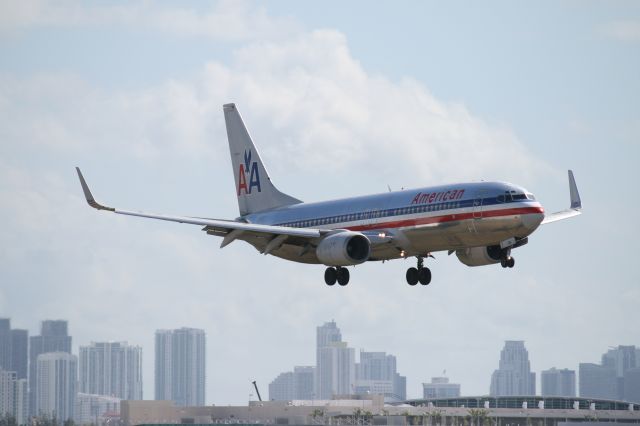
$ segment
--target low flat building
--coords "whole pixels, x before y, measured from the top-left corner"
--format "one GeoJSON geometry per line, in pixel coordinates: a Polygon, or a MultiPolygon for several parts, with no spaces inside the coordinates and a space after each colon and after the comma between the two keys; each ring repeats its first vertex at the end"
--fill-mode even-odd
{"type": "Polygon", "coordinates": [[[393,405],[385,404],[381,396],[361,397],[352,396],[332,400],[278,401],[252,402],[245,406],[176,407],[169,401],[122,401],[122,419],[125,426],[169,424],[192,424],[329,425],[428,425],[455,426],[467,424],[478,424],[500,426],[526,426],[543,424],[547,426],[600,426],[595,422],[640,424],[640,405],[618,401],[571,398],[515,397],[490,397],[486,396],[453,398],[412,400],[393,405]]]}

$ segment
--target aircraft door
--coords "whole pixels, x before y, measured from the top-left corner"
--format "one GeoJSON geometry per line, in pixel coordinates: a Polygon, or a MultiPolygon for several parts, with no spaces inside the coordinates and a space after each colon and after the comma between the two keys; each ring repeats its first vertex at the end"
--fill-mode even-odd
{"type": "Polygon", "coordinates": [[[472,205],[472,219],[468,221],[468,226],[469,232],[473,233],[477,232],[476,224],[482,217],[483,200],[486,193],[486,191],[482,190],[477,192],[472,205]]]}

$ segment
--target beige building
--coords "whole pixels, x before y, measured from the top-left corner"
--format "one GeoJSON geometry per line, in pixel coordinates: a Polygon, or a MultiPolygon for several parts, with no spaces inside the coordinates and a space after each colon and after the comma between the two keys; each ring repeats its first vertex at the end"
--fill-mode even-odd
{"type": "Polygon", "coordinates": [[[399,405],[385,405],[381,395],[353,399],[251,402],[246,406],[175,407],[170,401],[122,401],[121,411],[123,424],[129,426],[148,424],[234,424],[285,425],[385,425],[407,426],[411,425],[444,426],[606,426],[613,422],[640,425],[640,406],[621,402],[572,399],[512,398],[473,397],[436,400],[417,400],[399,405]]]}

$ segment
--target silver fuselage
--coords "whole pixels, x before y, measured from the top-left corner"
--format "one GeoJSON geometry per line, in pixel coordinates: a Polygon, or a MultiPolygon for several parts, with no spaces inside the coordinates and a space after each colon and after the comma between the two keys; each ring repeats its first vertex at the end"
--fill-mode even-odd
{"type": "MultiPolygon", "coordinates": [[[[372,241],[372,254],[369,260],[384,260],[448,250],[494,245],[513,237],[523,238],[535,231],[545,217],[542,205],[524,188],[505,182],[478,182],[429,187],[314,203],[304,203],[246,215],[240,219],[250,223],[301,228],[359,231],[366,235],[372,241]],[[387,236],[393,236],[393,244],[377,243],[387,236]]],[[[299,246],[286,243],[271,254],[290,260],[305,263],[320,263],[312,250],[301,255],[299,246]]],[[[264,242],[247,238],[248,242],[260,249],[264,242]]]]}

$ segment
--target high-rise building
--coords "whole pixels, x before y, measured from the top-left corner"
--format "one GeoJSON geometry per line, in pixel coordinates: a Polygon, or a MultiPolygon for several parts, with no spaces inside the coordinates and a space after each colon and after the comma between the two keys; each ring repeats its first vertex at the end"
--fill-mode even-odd
{"type": "Polygon", "coordinates": [[[16,419],[16,423],[19,425],[28,425],[29,413],[28,415],[29,405],[28,380],[25,378],[19,379],[16,380],[14,388],[14,415],[16,419]]]}
{"type": "Polygon", "coordinates": [[[64,352],[50,352],[41,354],[37,357],[36,364],[36,413],[39,415],[45,415],[51,418],[55,417],[60,422],[74,418],[77,389],[76,387],[77,379],[77,356],[64,352]]]}
{"type": "Polygon", "coordinates": [[[155,337],[155,400],[172,400],[177,406],[199,406],[204,405],[205,395],[205,335],[204,330],[189,328],[183,328],[174,330],[157,330],[155,337]]]}
{"type": "Polygon", "coordinates": [[[27,352],[28,346],[28,331],[20,329],[11,329],[10,318],[0,318],[0,368],[10,371],[15,371],[17,375],[17,379],[27,379],[28,354],[27,352]]]}
{"type": "Polygon", "coordinates": [[[94,342],[87,346],[81,346],[79,350],[79,392],[87,394],[111,396],[127,400],[142,400],[142,348],[138,346],[130,346],[125,342],[94,342]]]}
{"type": "Polygon", "coordinates": [[[28,388],[26,379],[18,379],[16,371],[7,371],[0,368],[0,417],[8,414],[14,417],[17,425],[26,425],[28,418],[28,388]]]}
{"type": "Polygon", "coordinates": [[[640,366],[640,360],[637,356],[637,349],[634,345],[629,346],[619,345],[618,347],[612,348],[606,353],[602,355],[602,366],[613,368],[615,370],[616,378],[616,399],[624,400],[628,399],[624,393],[625,387],[625,375],[626,371],[640,366]]]}
{"type": "Polygon", "coordinates": [[[22,329],[11,329],[11,359],[10,370],[17,372],[17,379],[27,379],[28,375],[28,330],[22,329]]]}
{"type": "Polygon", "coordinates": [[[304,400],[312,400],[314,397],[314,367],[306,366],[295,366],[293,372],[285,372],[281,374],[269,384],[269,399],[279,401],[304,400]]]}
{"type": "Polygon", "coordinates": [[[432,377],[431,382],[429,383],[423,383],[423,396],[425,399],[446,398],[452,398],[459,397],[461,388],[460,384],[450,383],[448,377],[432,377]]]}
{"type": "Polygon", "coordinates": [[[16,373],[12,371],[8,371],[0,368],[0,417],[6,415],[4,414],[14,415],[14,402],[16,373]]]}
{"type": "Polygon", "coordinates": [[[295,388],[294,373],[290,371],[281,373],[270,383],[268,388],[269,394],[269,400],[276,401],[289,401],[297,399],[295,396],[295,388]]]}
{"type": "Polygon", "coordinates": [[[29,392],[30,414],[37,414],[36,401],[38,392],[37,383],[37,359],[40,354],[55,352],[62,352],[71,353],[71,344],[72,340],[67,331],[67,321],[59,320],[46,320],[41,323],[41,334],[39,335],[30,337],[29,354],[29,392]]]}
{"type": "Polygon", "coordinates": [[[316,381],[315,386],[317,399],[330,399],[335,395],[347,395],[353,393],[353,387],[355,380],[355,352],[353,348],[349,348],[346,342],[341,342],[341,334],[335,322],[331,321],[317,328],[316,369],[316,381]]]}
{"type": "Polygon", "coordinates": [[[356,366],[356,373],[355,394],[377,394],[384,395],[385,399],[389,401],[397,401],[405,399],[406,393],[406,380],[397,373],[397,366],[396,357],[392,355],[388,355],[384,352],[372,352],[360,351],[360,361],[356,366]]]}
{"type": "Polygon", "coordinates": [[[10,368],[11,366],[11,334],[10,319],[6,318],[0,318],[0,368],[9,371],[14,371],[10,368]]]}
{"type": "Polygon", "coordinates": [[[613,366],[606,366],[589,363],[579,363],[579,389],[580,397],[608,399],[612,400],[617,399],[617,386],[616,371],[613,366]]]}
{"type": "Polygon", "coordinates": [[[541,396],[555,396],[576,397],[576,375],[574,370],[564,369],[556,369],[555,367],[541,372],[541,396]]]}
{"type": "Polygon", "coordinates": [[[625,371],[624,378],[624,396],[626,401],[632,402],[640,404],[640,368],[632,368],[625,371]]]}
{"type": "Polygon", "coordinates": [[[524,396],[535,395],[536,386],[535,373],[531,372],[530,364],[527,351],[524,345],[524,341],[506,341],[500,357],[499,368],[492,373],[490,392],[491,396],[524,396]]]}

